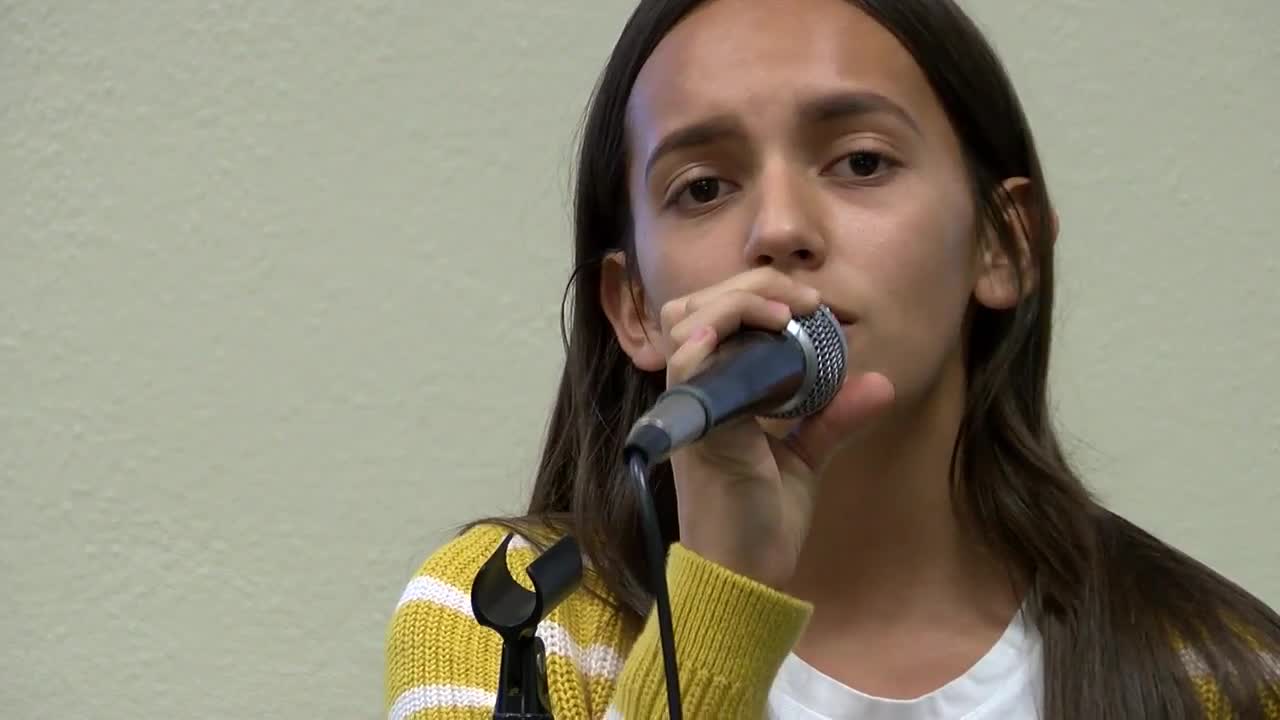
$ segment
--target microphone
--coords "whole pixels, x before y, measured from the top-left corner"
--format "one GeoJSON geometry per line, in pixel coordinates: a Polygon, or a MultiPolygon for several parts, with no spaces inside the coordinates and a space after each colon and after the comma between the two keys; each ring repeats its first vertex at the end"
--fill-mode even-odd
{"type": "Polygon", "coordinates": [[[773,418],[799,418],[817,413],[833,399],[844,381],[847,363],[847,344],[839,322],[829,307],[822,305],[812,314],[792,319],[783,331],[744,330],[726,339],[717,349],[708,366],[686,382],[667,389],[647,412],[634,423],[628,436],[624,454],[641,453],[649,468],[667,459],[676,449],[700,439],[712,428],[747,414],[773,418]]]}

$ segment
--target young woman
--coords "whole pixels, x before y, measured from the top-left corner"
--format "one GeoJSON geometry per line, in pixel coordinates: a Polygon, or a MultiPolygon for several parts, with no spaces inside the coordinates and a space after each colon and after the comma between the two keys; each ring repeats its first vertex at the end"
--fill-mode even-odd
{"type": "Polygon", "coordinates": [[[529,540],[510,556],[517,572],[559,534],[577,537],[589,566],[587,584],[543,622],[551,700],[557,718],[665,717],[663,676],[635,492],[620,459],[627,430],[667,385],[685,380],[739,326],[781,330],[789,318],[827,304],[843,322],[852,367],[832,405],[798,424],[749,419],[720,427],[655,470],[653,491],[670,551],[667,566],[684,709],[689,718],[1102,719],[1221,717],[1280,718],[1280,617],[1239,587],[1098,505],[1063,456],[1046,402],[1057,222],[1030,131],[1003,67],[977,29],[951,0],[644,0],[626,26],[596,88],[582,138],[576,189],[575,260],[566,362],[528,515],[477,522],[430,557],[401,599],[388,639],[387,706],[393,719],[479,718],[492,716],[500,640],[472,619],[467,591],[477,570],[511,528],[529,540]]]}

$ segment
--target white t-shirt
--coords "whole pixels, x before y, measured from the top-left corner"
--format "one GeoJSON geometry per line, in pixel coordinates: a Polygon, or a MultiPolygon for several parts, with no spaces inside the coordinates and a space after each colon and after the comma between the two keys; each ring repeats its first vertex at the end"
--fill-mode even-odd
{"type": "Polygon", "coordinates": [[[1020,611],[992,648],[964,674],[940,688],[921,697],[905,700],[879,698],[859,692],[823,674],[792,653],[785,659],[770,691],[767,708],[768,720],[1035,720],[1042,715],[1043,667],[1041,637],[1020,611]]]}

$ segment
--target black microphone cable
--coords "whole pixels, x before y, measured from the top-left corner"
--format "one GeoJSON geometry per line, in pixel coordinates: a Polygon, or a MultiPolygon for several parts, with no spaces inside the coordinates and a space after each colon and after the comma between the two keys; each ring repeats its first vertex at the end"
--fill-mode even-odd
{"type": "Polygon", "coordinates": [[[651,581],[654,591],[660,642],[663,661],[669,720],[682,720],[682,712],[672,617],[666,574],[666,550],[652,492],[649,486],[649,461],[642,451],[630,450],[625,453],[625,459],[641,508],[641,524],[645,542],[651,581]]]}

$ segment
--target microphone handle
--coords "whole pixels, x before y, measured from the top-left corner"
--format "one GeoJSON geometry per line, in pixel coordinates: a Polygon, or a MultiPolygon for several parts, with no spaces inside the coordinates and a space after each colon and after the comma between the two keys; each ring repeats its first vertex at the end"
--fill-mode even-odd
{"type": "Polygon", "coordinates": [[[708,429],[744,415],[764,415],[784,405],[800,390],[806,375],[806,360],[804,351],[792,336],[785,333],[748,330],[728,338],[717,351],[719,357],[713,357],[707,367],[682,384],[672,388],[669,393],[681,392],[682,386],[698,397],[706,412],[708,429]]]}
{"type": "Polygon", "coordinates": [[[652,410],[637,421],[627,441],[627,450],[643,452],[650,467],[663,461],[676,449],[699,439],[711,428],[744,415],[764,415],[793,399],[803,386],[807,372],[805,352],[790,334],[748,330],[732,336],[717,351],[709,365],[688,381],[670,388],[659,397],[652,410]]]}

